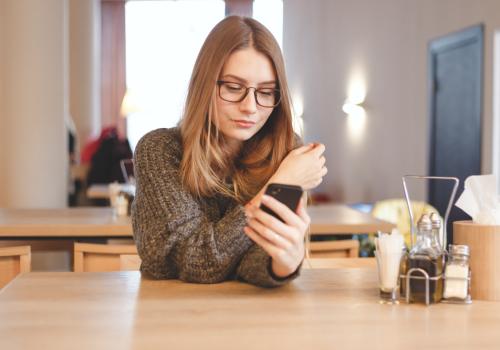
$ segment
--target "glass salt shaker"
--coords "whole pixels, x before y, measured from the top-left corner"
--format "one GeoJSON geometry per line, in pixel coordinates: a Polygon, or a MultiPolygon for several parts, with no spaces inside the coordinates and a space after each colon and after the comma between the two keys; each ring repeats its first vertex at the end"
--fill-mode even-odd
{"type": "Polygon", "coordinates": [[[455,245],[449,244],[449,258],[445,270],[445,280],[443,297],[447,302],[466,303],[471,303],[470,288],[470,280],[471,274],[469,262],[470,250],[467,245],[455,245]]]}

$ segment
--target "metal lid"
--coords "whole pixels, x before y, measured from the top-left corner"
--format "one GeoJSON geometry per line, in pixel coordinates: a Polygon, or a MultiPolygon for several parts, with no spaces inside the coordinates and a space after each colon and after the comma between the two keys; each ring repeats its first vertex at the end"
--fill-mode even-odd
{"type": "Polygon", "coordinates": [[[420,230],[430,230],[432,227],[432,223],[430,218],[428,214],[423,214],[419,220],[417,224],[417,228],[420,230]]]}
{"type": "Polygon", "coordinates": [[[449,251],[451,255],[459,255],[470,256],[470,250],[469,246],[465,245],[454,245],[450,244],[449,247],[449,251]]]}
{"type": "Polygon", "coordinates": [[[432,223],[432,228],[441,228],[441,218],[439,214],[435,212],[434,212],[430,214],[430,219],[432,223]]]}

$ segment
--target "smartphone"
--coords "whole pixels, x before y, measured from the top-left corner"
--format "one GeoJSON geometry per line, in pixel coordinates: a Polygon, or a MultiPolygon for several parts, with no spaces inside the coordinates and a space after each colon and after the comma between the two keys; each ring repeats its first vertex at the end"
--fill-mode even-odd
{"type": "MultiPolygon", "coordinates": [[[[273,197],[284,204],[294,212],[296,212],[297,209],[304,190],[299,186],[282,184],[274,183],[268,184],[265,194],[273,197]]],[[[281,217],[265,205],[261,204],[260,208],[264,211],[277,218],[282,221],[284,221],[281,217]]]]}

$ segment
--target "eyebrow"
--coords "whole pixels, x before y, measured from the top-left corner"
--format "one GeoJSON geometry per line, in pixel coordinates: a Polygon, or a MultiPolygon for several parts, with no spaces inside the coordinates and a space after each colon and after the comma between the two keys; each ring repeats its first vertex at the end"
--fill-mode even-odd
{"type": "MultiPolygon", "coordinates": [[[[229,74],[227,74],[222,77],[223,78],[231,78],[236,80],[247,85],[248,81],[242,78],[235,75],[229,74]]],[[[256,85],[258,85],[277,84],[276,80],[271,80],[269,81],[261,82],[256,85]]]]}

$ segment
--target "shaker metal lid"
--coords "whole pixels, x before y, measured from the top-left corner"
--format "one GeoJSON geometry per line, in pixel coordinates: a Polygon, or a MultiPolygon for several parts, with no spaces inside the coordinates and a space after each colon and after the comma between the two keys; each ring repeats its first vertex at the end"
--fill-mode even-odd
{"type": "Polygon", "coordinates": [[[441,228],[441,218],[439,214],[435,212],[434,212],[430,214],[430,219],[432,223],[432,228],[441,228]]]}
{"type": "Polygon", "coordinates": [[[470,250],[469,246],[465,245],[454,245],[450,244],[449,246],[449,250],[451,255],[461,255],[470,256],[470,250]]]}
{"type": "Polygon", "coordinates": [[[418,229],[429,230],[432,228],[432,223],[430,218],[428,214],[423,214],[420,218],[417,224],[418,229]]]}

